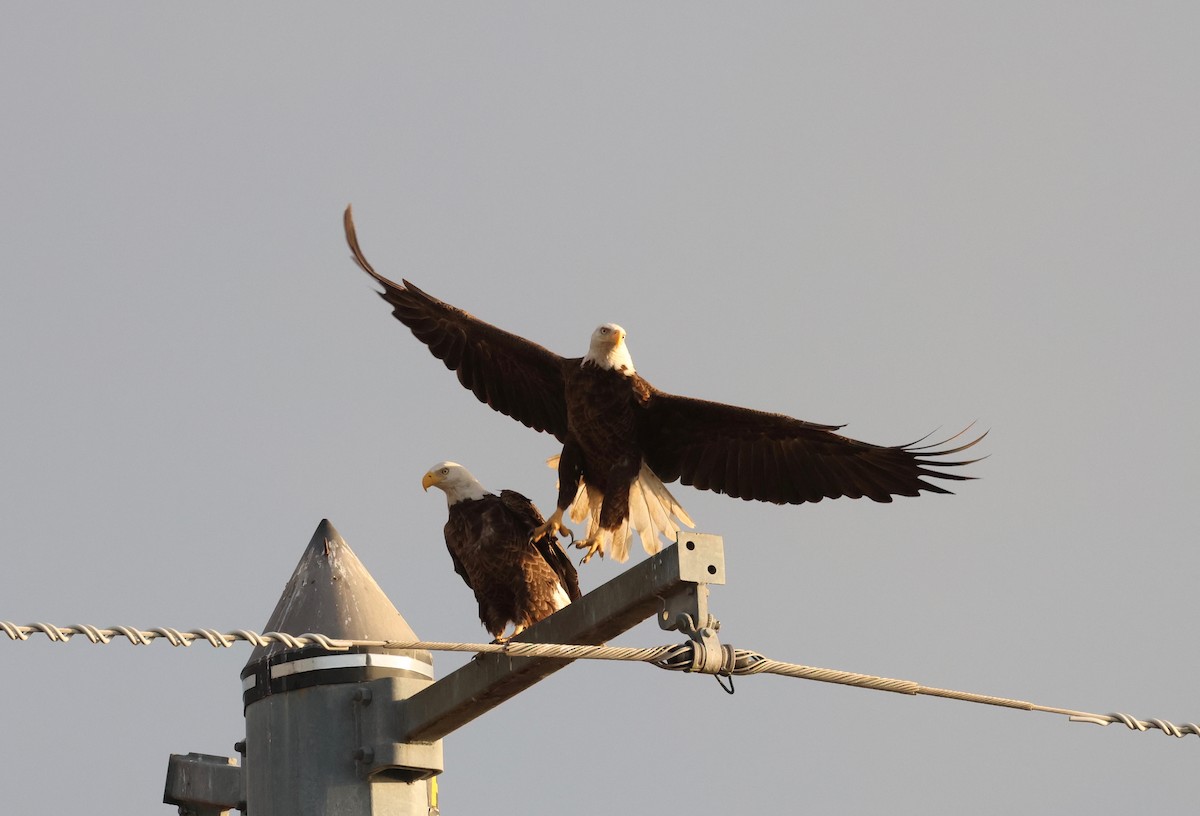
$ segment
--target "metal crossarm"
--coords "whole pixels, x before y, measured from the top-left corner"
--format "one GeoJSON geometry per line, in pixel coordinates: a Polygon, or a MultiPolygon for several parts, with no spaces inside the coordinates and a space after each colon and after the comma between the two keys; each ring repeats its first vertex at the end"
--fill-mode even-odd
{"type": "MultiPolygon", "coordinates": [[[[677,543],[638,564],[558,612],[521,633],[514,641],[537,643],[601,644],[653,616],[674,615],[688,599],[707,598],[707,584],[724,584],[725,574],[722,538],[710,535],[681,534],[677,543]]],[[[559,658],[515,657],[505,654],[484,654],[439,681],[399,703],[399,740],[421,742],[437,740],[486,712],[573,661],[559,658]]]]}

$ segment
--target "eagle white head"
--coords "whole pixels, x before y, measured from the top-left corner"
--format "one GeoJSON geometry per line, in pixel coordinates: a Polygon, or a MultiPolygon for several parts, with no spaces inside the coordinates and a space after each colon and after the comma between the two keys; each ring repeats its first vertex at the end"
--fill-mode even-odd
{"type": "Polygon", "coordinates": [[[627,332],[618,324],[608,323],[598,327],[592,332],[588,353],[583,360],[591,362],[604,369],[614,369],[629,375],[636,373],[630,353],[624,342],[627,332]]]}
{"type": "Polygon", "coordinates": [[[477,479],[462,465],[449,461],[443,461],[433,466],[422,478],[422,486],[426,491],[431,487],[436,487],[445,493],[449,506],[465,500],[478,500],[490,494],[477,479]]]}

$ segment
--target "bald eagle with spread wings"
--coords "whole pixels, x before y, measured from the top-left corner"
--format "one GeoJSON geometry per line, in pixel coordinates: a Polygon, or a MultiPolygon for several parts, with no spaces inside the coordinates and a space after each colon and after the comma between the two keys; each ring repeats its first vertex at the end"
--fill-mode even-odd
{"type": "Polygon", "coordinates": [[[977,462],[945,458],[974,446],[984,435],[949,448],[965,431],[939,443],[878,446],[837,434],[841,426],[817,424],[782,415],[669,394],[656,389],[636,372],[621,326],[605,323],[594,330],[585,356],[564,358],[526,339],[500,329],[430,295],[407,281],[397,284],[374,271],[359,247],[349,206],[343,215],[346,237],[356,263],[385,288],[379,295],[393,307],[393,313],[483,403],[531,428],[554,435],[564,446],[557,460],[559,488],[556,510],[534,533],[571,534],[562,521],[566,511],[576,523],[590,516],[587,535],[575,545],[587,550],[584,562],[597,553],[625,561],[635,531],[649,554],[658,551],[660,535],[672,540],[680,525],[693,523],[664,485],[673,481],[747,500],[794,504],[844,497],[890,502],[893,497],[952,492],[929,479],[960,480],[974,478],[945,470],[977,462]]]}
{"type": "Polygon", "coordinates": [[[421,480],[424,490],[435,487],[445,492],[449,512],[443,533],[455,570],[475,593],[481,622],[496,641],[506,641],[580,597],[581,593],[575,568],[551,532],[534,533],[546,521],[531,500],[514,490],[502,490],[499,495],[489,492],[464,466],[447,460],[432,467],[421,480]],[[503,635],[510,623],[514,626],[512,635],[503,635]]]}

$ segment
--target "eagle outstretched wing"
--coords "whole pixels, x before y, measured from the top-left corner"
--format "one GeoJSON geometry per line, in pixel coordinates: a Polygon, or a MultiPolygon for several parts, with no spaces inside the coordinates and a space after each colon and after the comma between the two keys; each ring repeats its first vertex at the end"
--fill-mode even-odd
{"type": "Polygon", "coordinates": [[[485,322],[424,292],[407,281],[397,284],[376,272],[360,250],[350,208],[343,214],[346,238],[357,264],[384,287],[381,297],[393,307],[393,314],[451,370],[455,371],[461,384],[473,393],[481,402],[535,430],[548,432],[564,442],[567,431],[567,420],[562,369],[567,360],[537,344],[485,322]]]}
{"type": "Polygon", "coordinates": [[[835,432],[842,426],[815,424],[783,415],[672,395],[651,388],[639,421],[638,435],[645,462],[664,483],[678,480],[684,484],[738,498],[784,504],[797,504],[841,497],[866,498],[889,503],[894,495],[915,496],[922,490],[938,493],[952,492],[925,479],[967,480],[975,477],[933,469],[959,467],[979,460],[947,460],[943,458],[971,447],[987,434],[955,447],[945,447],[965,431],[939,443],[880,446],[851,439],[835,432]]]}

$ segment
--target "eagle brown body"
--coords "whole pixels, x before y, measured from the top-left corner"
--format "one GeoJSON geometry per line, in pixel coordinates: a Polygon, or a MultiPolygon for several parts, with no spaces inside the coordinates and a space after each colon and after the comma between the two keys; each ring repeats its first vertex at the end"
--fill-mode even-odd
{"type": "Polygon", "coordinates": [[[568,429],[558,467],[560,485],[558,506],[565,508],[574,500],[580,480],[598,489],[605,497],[599,520],[602,529],[615,529],[627,513],[629,491],[641,468],[642,454],[637,442],[638,411],[650,397],[650,386],[639,377],[600,367],[590,362],[575,363],[563,368],[568,429]]]}
{"type": "Polygon", "coordinates": [[[455,570],[473,591],[477,601],[480,621],[494,638],[501,641],[509,623],[513,625],[512,637],[581,596],[576,570],[552,534],[532,535],[545,520],[534,504],[519,492],[504,489],[497,495],[486,491],[464,467],[451,462],[443,462],[431,469],[423,479],[423,485],[437,487],[447,494],[448,518],[444,528],[445,539],[455,570]]]}
{"type": "Polygon", "coordinates": [[[971,477],[935,468],[954,468],[974,462],[945,459],[976,444],[984,435],[955,447],[945,446],[961,433],[941,443],[879,446],[836,434],[841,426],[812,423],[783,415],[669,394],[653,387],[635,371],[620,327],[610,323],[595,329],[586,357],[564,358],[528,340],[495,327],[422,291],[407,281],[398,284],[376,273],[360,251],[349,207],[345,214],[345,233],[356,263],[384,287],[381,297],[393,307],[393,313],[480,401],[536,430],[553,434],[564,446],[558,459],[559,491],[556,511],[539,531],[566,532],[561,516],[569,509],[575,522],[591,515],[588,535],[577,546],[589,548],[588,556],[609,551],[618,561],[627,558],[629,538],[637,531],[647,552],[656,552],[659,536],[678,532],[677,522],[691,526],[691,521],[663,485],[673,481],[747,500],[794,504],[844,497],[889,502],[896,496],[951,492],[928,479],[963,480],[971,477]]]}

